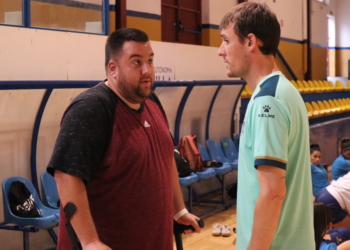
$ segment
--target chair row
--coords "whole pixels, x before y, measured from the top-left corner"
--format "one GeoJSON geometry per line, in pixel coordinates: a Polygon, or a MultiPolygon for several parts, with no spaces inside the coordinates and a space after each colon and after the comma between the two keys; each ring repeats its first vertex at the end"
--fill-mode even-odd
{"type": "Polygon", "coordinates": [[[325,92],[346,91],[350,91],[350,83],[348,80],[347,86],[344,86],[341,81],[337,80],[335,84],[335,86],[331,81],[313,80],[307,80],[309,81],[303,80],[296,80],[298,81],[291,80],[291,83],[297,88],[300,93],[321,93],[325,92]]]}
{"type": "MultiPolygon", "coordinates": [[[[340,91],[350,91],[350,80],[347,81],[347,86],[344,86],[342,82],[338,80],[335,82],[335,86],[331,81],[319,80],[296,80],[298,81],[291,80],[291,83],[296,87],[299,92],[304,94],[311,93],[335,92],[340,91]]],[[[252,91],[250,87],[246,84],[241,94],[241,98],[250,98],[252,94],[252,91]]]]}
{"type": "Polygon", "coordinates": [[[193,202],[202,203],[207,203],[220,204],[215,207],[196,215],[199,217],[228,206],[232,204],[235,201],[226,201],[226,186],[225,176],[232,171],[237,170],[238,166],[238,156],[237,149],[233,140],[227,137],[222,137],[220,145],[216,140],[206,140],[206,147],[198,142],[198,146],[200,153],[201,157],[203,161],[215,160],[220,162],[224,164],[220,167],[208,168],[201,172],[191,173],[191,176],[183,177],[179,178],[180,185],[186,187],[188,191],[188,210],[192,213],[193,207],[193,202]],[[214,177],[215,177],[219,180],[221,187],[221,200],[203,200],[198,197],[193,190],[192,185],[200,181],[208,179],[214,177]]]}
{"type": "Polygon", "coordinates": [[[346,112],[350,111],[350,98],[341,98],[343,99],[338,99],[319,101],[316,102],[314,101],[310,103],[309,102],[305,102],[305,103],[308,113],[309,120],[311,118],[315,118],[323,116],[331,115],[339,113],[346,112]]]}
{"type": "Polygon", "coordinates": [[[23,232],[23,249],[29,250],[29,232],[36,232],[40,229],[47,229],[55,242],[57,244],[57,237],[52,229],[52,228],[57,226],[59,222],[59,207],[58,203],[59,199],[56,183],[53,177],[46,172],[43,172],[40,177],[42,186],[42,199],[39,195],[31,181],[23,177],[9,177],[2,182],[2,189],[4,213],[4,221],[0,223],[0,229],[14,230],[23,232]],[[32,195],[35,203],[40,212],[41,217],[19,217],[13,213],[10,206],[9,193],[11,185],[16,181],[20,181],[25,184],[25,185],[32,195]]]}

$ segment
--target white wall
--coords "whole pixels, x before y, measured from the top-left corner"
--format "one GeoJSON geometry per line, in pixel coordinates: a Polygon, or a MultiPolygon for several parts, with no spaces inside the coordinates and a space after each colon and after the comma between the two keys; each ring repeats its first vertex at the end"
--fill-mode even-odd
{"type": "Polygon", "coordinates": [[[226,13],[236,5],[238,4],[238,0],[220,0],[220,1],[219,5],[217,0],[202,0],[202,23],[205,24],[210,24],[219,25],[221,21],[221,20],[226,13]]]}
{"type": "Polygon", "coordinates": [[[312,2],[311,25],[312,29],[311,36],[311,42],[315,44],[322,45],[326,46],[328,41],[328,19],[327,15],[329,15],[334,12],[335,8],[335,4],[334,0],[331,0],[329,6],[325,5],[324,4],[314,0],[312,2]]]}
{"type": "Polygon", "coordinates": [[[336,46],[339,47],[350,47],[350,1],[348,0],[336,0],[336,46]]]}
{"type": "Polygon", "coordinates": [[[17,28],[4,26],[0,26],[0,46],[1,50],[0,63],[0,80],[99,80],[104,78],[104,50],[103,45],[106,39],[106,36],[84,34],[68,32],[63,32],[35,29],[17,28]]]}
{"type": "MultiPolygon", "coordinates": [[[[105,78],[104,64],[104,47],[107,36],[54,31],[46,30],[19,28],[4,26],[0,26],[0,46],[1,51],[0,62],[0,80],[102,80],[105,78]]],[[[180,44],[165,43],[152,41],[152,46],[155,53],[155,66],[174,65],[174,80],[196,80],[227,79],[223,60],[217,54],[217,48],[211,47],[180,44]]]]}
{"type": "Polygon", "coordinates": [[[265,2],[276,15],[279,22],[281,26],[281,37],[285,38],[294,39],[299,41],[303,40],[303,24],[305,19],[304,14],[304,0],[263,0],[253,0],[260,2],[265,2]]]}
{"type": "Polygon", "coordinates": [[[143,1],[137,0],[127,0],[126,3],[126,9],[129,10],[148,13],[154,14],[161,15],[161,0],[141,0],[143,1]]]}

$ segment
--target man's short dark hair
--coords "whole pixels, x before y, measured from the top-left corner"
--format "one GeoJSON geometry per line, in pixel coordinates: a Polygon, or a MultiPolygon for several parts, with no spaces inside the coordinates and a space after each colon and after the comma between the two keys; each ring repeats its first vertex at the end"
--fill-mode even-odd
{"type": "Polygon", "coordinates": [[[279,23],[276,16],[269,8],[265,3],[249,2],[246,2],[239,4],[232,9],[225,15],[220,24],[220,30],[224,28],[233,23],[234,25],[233,29],[235,33],[239,38],[242,43],[247,36],[251,33],[255,35],[258,39],[262,41],[263,45],[259,48],[262,54],[267,55],[273,54],[272,55],[276,56],[277,51],[280,39],[280,34],[281,32],[279,23]]]}
{"type": "Polygon", "coordinates": [[[119,29],[111,33],[108,38],[105,47],[105,67],[107,68],[109,62],[111,58],[119,56],[118,55],[118,54],[122,49],[125,42],[133,41],[136,42],[148,42],[149,40],[148,35],[144,32],[140,30],[131,28],[122,28],[124,29],[119,29]]]}

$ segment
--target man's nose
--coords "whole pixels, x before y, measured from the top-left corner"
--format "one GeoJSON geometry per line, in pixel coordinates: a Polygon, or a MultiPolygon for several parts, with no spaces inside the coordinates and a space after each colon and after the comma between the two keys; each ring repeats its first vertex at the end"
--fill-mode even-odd
{"type": "Polygon", "coordinates": [[[142,73],[143,75],[149,73],[151,71],[151,67],[153,67],[147,63],[144,63],[142,67],[142,73]]]}
{"type": "Polygon", "coordinates": [[[223,43],[222,43],[218,50],[218,55],[221,56],[225,56],[225,52],[224,48],[223,43]]]}

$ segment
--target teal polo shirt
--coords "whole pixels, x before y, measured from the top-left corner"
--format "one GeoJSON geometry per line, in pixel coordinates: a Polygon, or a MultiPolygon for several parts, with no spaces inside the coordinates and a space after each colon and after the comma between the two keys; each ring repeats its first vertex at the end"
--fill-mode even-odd
{"type": "Polygon", "coordinates": [[[313,220],[312,183],[309,159],[309,128],[307,111],[304,102],[296,88],[289,82],[281,72],[277,71],[267,76],[259,82],[248,105],[241,131],[239,151],[238,178],[237,219],[237,249],[246,250],[251,239],[254,217],[254,210],[260,189],[256,166],[261,165],[267,165],[286,170],[286,186],[287,192],[282,207],[277,230],[270,249],[287,250],[315,250],[313,220]]]}

